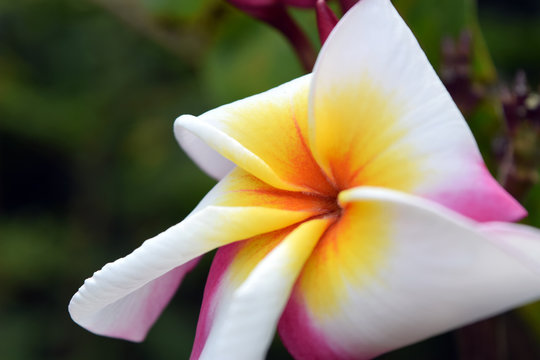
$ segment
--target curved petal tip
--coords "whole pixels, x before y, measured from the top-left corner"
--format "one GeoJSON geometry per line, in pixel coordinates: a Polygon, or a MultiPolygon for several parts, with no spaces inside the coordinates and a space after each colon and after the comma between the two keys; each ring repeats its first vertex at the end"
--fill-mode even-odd
{"type": "Polygon", "coordinates": [[[235,167],[235,164],[221,155],[209,146],[202,140],[185,128],[183,124],[186,122],[198,121],[196,117],[191,115],[182,115],[175,120],[174,127],[174,133],[178,142],[181,147],[195,163],[202,170],[211,177],[217,180],[221,179],[235,167]]]}

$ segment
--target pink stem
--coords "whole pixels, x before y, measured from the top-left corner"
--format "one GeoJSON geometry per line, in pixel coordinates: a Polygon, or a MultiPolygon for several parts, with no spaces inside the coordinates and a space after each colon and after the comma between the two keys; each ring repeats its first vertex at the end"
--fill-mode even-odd
{"type": "Polygon", "coordinates": [[[283,5],[278,3],[271,3],[263,5],[252,6],[238,3],[237,0],[229,0],[229,2],[253,17],[265,22],[279,31],[285,36],[293,48],[303,67],[306,72],[311,72],[316,59],[316,52],[303,30],[297,24],[294,20],[288,13],[283,5]]]}
{"type": "Polygon", "coordinates": [[[317,0],[315,10],[316,8],[316,16],[319,35],[321,44],[324,44],[330,33],[337,23],[338,19],[331,9],[327,5],[325,0],[317,0]]]}
{"type": "Polygon", "coordinates": [[[353,6],[359,1],[357,0],[340,0],[340,5],[342,10],[342,14],[344,14],[353,6]]]}

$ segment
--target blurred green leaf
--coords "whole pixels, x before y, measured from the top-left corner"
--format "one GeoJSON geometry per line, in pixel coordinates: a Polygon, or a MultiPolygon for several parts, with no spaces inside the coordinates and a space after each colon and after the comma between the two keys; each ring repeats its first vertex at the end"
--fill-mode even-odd
{"type": "Polygon", "coordinates": [[[474,75],[476,79],[488,82],[494,81],[497,75],[478,24],[476,5],[476,0],[442,0],[438,1],[426,0],[394,0],[394,4],[414,33],[433,66],[437,69],[441,61],[441,42],[443,38],[448,37],[457,38],[465,30],[471,31],[473,36],[473,53],[474,75]]]}
{"type": "Polygon", "coordinates": [[[213,5],[219,2],[221,0],[207,0],[189,1],[167,0],[140,0],[144,6],[148,10],[154,15],[169,18],[175,17],[182,18],[191,19],[199,17],[213,5]]]}
{"type": "Polygon", "coordinates": [[[2,237],[0,244],[0,277],[4,285],[36,285],[45,284],[61,274],[69,264],[69,257],[66,251],[67,235],[66,230],[68,229],[66,225],[53,220],[44,218],[39,220],[20,220],[14,219],[10,220],[4,219],[0,223],[0,233],[2,237]]]}
{"type": "MultiPolygon", "coordinates": [[[[3,285],[0,300],[0,334],[4,359],[165,359],[190,355],[205,279],[212,257],[206,257],[186,281],[144,344],[136,344],[95,336],[74,324],[67,313],[67,303],[82,281],[106,262],[125,255],[146,239],[183,219],[215,182],[198,169],[177,146],[172,130],[173,120],[182,113],[195,114],[265,90],[303,74],[290,46],[278,33],[219,0],[24,0],[0,2],[0,258],[0,279],[3,285]],[[34,194],[46,194],[37,206],[34,194]]],[[[487,84],[495,80],[493,65],[480,34],[474,0],[398,0],[394,1],[436,68],[440,65],[440,40],[445,36],[457,37],[464,28],[474,33],[474,79],[487,84]]],[[[540,55],[537,17],[526,20],[499,13],[483,16],[488,43],[500,64],[510,73],[522,65],[534,71],[540,55]]],[[[493,135],[501,131],[500,110],[495,100],[483,103],[469,120],[482,151],[493,170],[496,162],[489,155],[493,135]]],[[[433,358],[441,352],[450,357],[454,338],[448,334],[384,356],[389,359],[433,358]]],[[[540,225],[540,186],[536,186],[523,202],[530,213],[527,223],[540,225]]],[[[314,44],[319,43],[312,10],[295,9],[292,14],[306,30],[314,44]]],[[[540,337],[540,311],[535,304],[521,311],[540,337]]],[[[269,357],[286,358],[286,350],[276,342],[269,357]]]]}
{"type": "Polygon", "coordinates": [[[209,93],[215,105],[227,103],[271,88],[301,75],[302,71],[295,56],[283,37],[271,28],[250,18],[236,11],[231,11],[222,23],[217,31],[219,34],[208,54],[203,69],[203,76],[205,88],[209,93]]]}

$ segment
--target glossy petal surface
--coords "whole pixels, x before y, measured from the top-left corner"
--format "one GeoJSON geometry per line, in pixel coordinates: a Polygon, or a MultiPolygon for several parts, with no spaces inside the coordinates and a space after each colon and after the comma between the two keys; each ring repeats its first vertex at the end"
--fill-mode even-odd
{"type": "Polygon", "coordinates": [[[199,138],[183,128],[179,127],[175,127],[175,135],[178,142],[182,148],[199,167],[207,174],[211,177],[217,180],[220,180],[228,174],[235,166],[235,164],[225,158],[199,138]]]}
{"type": "Polygon", "coordinates": [[[229,243],[283,228],[307,218],[317,213],[321,205],[314,197],[290,197],[286,192],[266,191],[270,187],[237,168],[211,191],[193,212],[183,221],[144,243],[131,254],[112,263],[106,265],[84,284],[73,298],[69,307],[72,318],[79,324],[96,333],[136,341],[142,340],[148,330],[172,295],[184,273],[183,270],[170,271],[209,251],[229,243]],[[148,315],[140,314],[141,309],[147,309],[148,315]],[[156,287],[168,289],[157,292],[156,287]],[[137,324],[135,328],[129,325],[137,324]]]}
{"type": "Polygon", "coordinates": [[[454,210],[479,221],[498,220],[514,220],[525,215],[523,208],[497,184],[486,169],[471,133],[462,116],[425,56],[411,32],[388,0],[363,0],[348,12],[336,27],[321,51],[314,70],[310,99],[310,144],[315,157],[328,176],[341,190],[357,186],[379,186],[416,194],[432,199],[454,210]]]}
{"type": "Polygon", "coordinates": [[[343,17],[323,47],[313,73],[257,95],[214,109],[199,116],[183,115],[175,121],[175,133],[181,146],[207,173],[221,180],[184,221],[149,240],[131,254],[104,267],[83,285],[70,304],[72,319],[95,333],[141,341],[186,273],[201,255],[218,247],[204,295],[192,359],[263,359],[278,320],[280,334],[295,359],[366,359],[502,311],[540,297],[540,233],[532,228],[492,221],[514,220],[526,214],[522,207],[500,187],[486,169],[470,130],[413,36],[388,0],[362,0],[343,17]]]}
{"type": "Polygon", "coordinates": [[[307,111],[308,94],[311,76],[307,75],[268,91],[212,110],[198,117],[186,115],[180,117],[176,120],[175,127],[177,134],[188,131],[203,140],[211,147],[249,173],[270,185],[280,189],[298,191],[310,191],[320,193],[334,192],[312,156],[307,143],[307,111]]]}
{"type": "MultiPolygon", "coordinates": [[[[497,243],[486,237],[486,231],[482,226],[435,203],[399,192],[378,188],[361,187],[343,192],[338,196],[344,209],[341,220],[327,232],[318,244],[300,276],[280,324],[280,333],[287,347],[297,359],[366,359],[445,331],[506,310],[540,297],[540,278],[535,269],[497,243]]],[[[528,245],[535,241],[537,251],[540,246],[540,233],[529,232],[528,245]]],[[[539,252],[533,259],[536,264],[540,264],[539,252]]]]}
{"type": "Polygon", "coordinates": [[[212,359],[222,359],[247,360],[263,358],[272,339],[277,322],[286,303],[293,285],[302,267],[321,235],[332,220],[319,219],[308,221],[297,227],[293,227],[260,236],[220,249],[214,261],[208,283],[198,328],[194,351],[191,358],[212,359]]]}

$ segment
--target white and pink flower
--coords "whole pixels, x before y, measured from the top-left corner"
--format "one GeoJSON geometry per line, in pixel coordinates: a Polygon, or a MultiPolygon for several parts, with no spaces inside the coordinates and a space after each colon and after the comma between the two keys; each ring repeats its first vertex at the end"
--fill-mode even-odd
{"type": "Polygon", "coordinates": [[[296,359],[366,359],[540,298],[540,232],[534,228],[508,223],[524,216],[527,212],[499,186],[486,169],[470,130],[412,34],[388,0],[363,0],[350,10],[331,33],[318,58],[314,72],[266,92],[217,108],[198,117],[186,115],[177,118],[174,131],[181,145],[207,173],[221,180],[185,220],[146,242],[129,255],[107,265],[88,279],[71,301],[69,308],[73,320],[94,333],[140,342],[200,256],[218,247],[207,283],[192,355],[192,359],[263,359],[276,329],[288,349],[296,359]]]}

